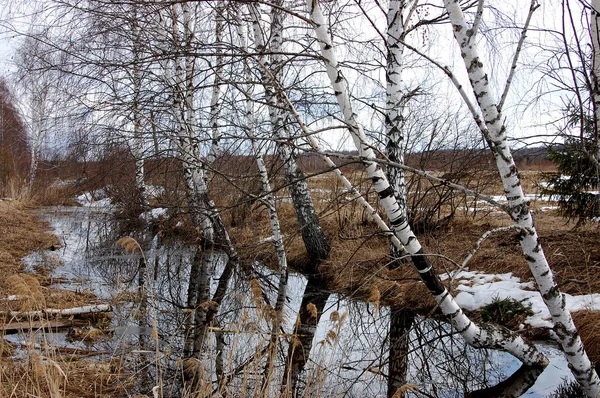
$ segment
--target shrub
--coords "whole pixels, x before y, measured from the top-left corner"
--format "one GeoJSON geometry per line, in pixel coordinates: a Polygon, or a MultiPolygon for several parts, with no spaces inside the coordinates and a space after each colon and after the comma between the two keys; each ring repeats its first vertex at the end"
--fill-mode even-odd
{"type": "Polygon", "coordinates": [[[499,297],[495,297],[492,302],[481,309],[481,313],[482,319],[486,322],[491,322],[509,327],[514,326],[518,326],[526,317],[534,314],[530,307],[517,300],[511,298],[501,299],[499,297]]]}

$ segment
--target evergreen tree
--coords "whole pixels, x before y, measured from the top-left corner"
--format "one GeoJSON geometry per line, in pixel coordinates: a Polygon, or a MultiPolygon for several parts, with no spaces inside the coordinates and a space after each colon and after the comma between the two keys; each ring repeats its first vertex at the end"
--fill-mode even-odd
{"type": "Polygon", "coordinates": [[[549,185],[543,190],[544,194],[551,195],[552,199],[557,200],[561,215],[570,219],[578,219],[578,226],[586,221],[600,216],[600,169],[597,161],[594,157],[598,152],[598,146],[593,133],[593,122],[591,118],[582,117],[578,113],[577,117],[570,117],[569,127],[579,127],[581,132],[580,137],[564,135],[564,143],[550,147],[548,151],[548,157],[557,167],[557,172],[544,174],[549,185]]]}

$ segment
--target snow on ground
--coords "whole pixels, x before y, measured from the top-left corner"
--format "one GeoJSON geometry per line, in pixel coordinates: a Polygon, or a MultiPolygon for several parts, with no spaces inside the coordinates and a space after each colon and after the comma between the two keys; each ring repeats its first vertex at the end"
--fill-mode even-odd
{"type": "Polygon", "coordinates": [[[151,219],[157,220],[161,218],[166,217],[167,211],[167,209],[165,208],[154,208],[148,212],[146,213],[149,214],[151,219]]]}
{"type": "Polygon", "coordinates": [[[97,190],[83,193],[75,198],[75,201],[85,207],[104,208],[111,208],[112,204],[109,198],[108,198],[104,189],[99,189],[97,190]]]}
{"type": "MultiPolygon", "coordinates": [[[[542,299],[540,293],[535,290],[534,282],[521,282],[519,278],[514,276],[510,273],[494,275],[481,273],[477,271],[461,271],[453,276],[455,289],[458,293],[455,298],[457,302],[463,309],[472,310],[477,310],[491,303],[495,298],[504,299],[510,298],[520,301],[525,305],[531,306],[534,315],[527,318],[524,322],[534,327],[552,327],[550,314],[542,299]]],[[[565,294],[567,308],[572,312],[588,309],[589,310],[600,311],[600,294],[595,294],[576,296],[565,294]]],[[[450,276],[445,274],[442,279],[446,279],[450,276]]]]}

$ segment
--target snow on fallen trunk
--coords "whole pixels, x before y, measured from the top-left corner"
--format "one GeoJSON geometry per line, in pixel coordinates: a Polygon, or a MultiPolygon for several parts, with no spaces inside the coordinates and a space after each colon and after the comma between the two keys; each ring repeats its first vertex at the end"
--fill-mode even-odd
{"type": "Polygon", "coordinates": [[[448,317],[454,327],[471,346],[504,349],[527,364],[547,365],[548,361],[534,346],[527,343],[519,336],[506,330],[490,326],[479,327],[470,321],[444,286],[422,249],[418,240],[412,231],[394,195],[394,191],[381,167],[377,164],[375,154],[368,142],[362,126],[357,120],[357,116],[351,106],[348,84],[341,71],[335,56],[325,20],[316,0],[308,0],[307,4],[326,67],[335,95],[356,147],[377,192],[382,206],[385,210],[393,230],[409,254],[422,280],[435,298],[444,314],[448,317]]]}

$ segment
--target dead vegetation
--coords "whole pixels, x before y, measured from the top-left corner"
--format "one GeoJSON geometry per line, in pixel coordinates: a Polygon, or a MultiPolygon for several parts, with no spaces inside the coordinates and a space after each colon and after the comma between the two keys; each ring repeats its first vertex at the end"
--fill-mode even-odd
{"type": "MultiPolygon", "coordinates": [[[[332,246],[331,254],[320,270],[331,290],[351,299],[366,301],[378,308],[383,305],[412,308],[424,314],[434,310],[435,304],[409,263],[389,271],[389,243],[357,203],[353,201],[332,176],[320,175],[309,180],[313,195],[323,226],[332,246]]],[[[102,359],[96,361],[53,351],[45,356],[35,350],[25,363],[12,357],[15,347],[3,341],[0,351],[2,370],[0,377],[0,396],[52,396],[58,390],[64,397],[87,396],[104,397],[126,395],[133,378],[119,361],[102,359]]],[[[59,245],[56,237],[46,232],[47,225],[38,221],[31,213],[29,208],[16,202],[0,202],[0,231],[6,238],[0,241],[0,272],[10,277],[0,281],[0,292],[4,298],[9,295],[21,296],[18,300],[0,301],[0,310],[24,311],[44,307],[63,308],[92,302],[93,297],[51,288],[44,272],[32,275],[23,273],[20,258],[30,252],[59,245]]],[[[536,221],[546,254],[563,291],[574,295],[600,293],[600,231],[596,225],[588,225],[578,230],[551,211],[536,211],[536,221]]],[[[449,224],[419,236],[440,273],[456,269],[484,231],[511,224],[506,214],[487,212],[457,213],[449,224]]],[[[266,206],[258,200],[241,194],[233,199],[222,196],[218,206],[224,208],[223,215],[240,256],[248,266],[256,260],[275,269],[277,260],[269,238],[271,233],[266,206]]],[[[468,265],[469,269],[489,273],[512,273],[525,281],[531,278],[515,233],[493,234],[483,243],[468,265]]],[[[279,189],[276,194],[289,263],[292,267],[307,260],[293,208],[286,197],[286,189],[279,189]]],[[[600,313],[582,310],[573,315],[587,350],[594,361],[600,361],[600,346],[597,340],[600,313]]],[[[72,338],[82,340],[105,337],[103,329],[79,327],[72,338]]],[[[538,175],[526,173],[525,184],[533,191],[538,182],[538,175]]],[[[376,199],[365,182],[364,191],[374,204],[376,199]]],[[[165,194],[164,204],[171,208],[177,208],[165,194]]],[[[364,175],[348,173],[360,184],[364,175]]],[[[177,220],[185,220],[185,214],[176,214],[177,220]]],[[[187,238],[195,235],[194,231],[186,231],[187,238]]],[[[541,208],[544,203],[534,203],[534,208],[541,208]]]]}
{"type": "MultiPolygon", "coordinates": [[[[7,315],[13,311],[22,313],[53,308],[62,309],[76,307],[93,302],[95,298],[90,295],[50,287],[47,273],[25,273],[21,259],[30,252],[58,247],[60,243],[55,235],[48,232],[49,226],[37,218],[32,211],[32,207],[19,201],[2,201],[0,205],[0,261],[0,273],[4,276],[0,281],[0,314],[0,333],[13,333],[19,331],[27,333],[33,337],[45,334],[45,330],[74,325],[85,325],[98,322],[97,317],[60,318],[26,319],[7,315]]],[[[118,361],[108,359],[96,360],[83,359],[80,355],[63,355],[48,346],[36,349],[32,346],[21,347],[21,352],[26,351],[26,356],[14,357],[17,347],[4,339],[0,339],[0,397],[82,397],[86,396],[103,397],[113,397],[124,393],[126,373],[122,371],[118,361]]],[[[39,344],[32,341],[27,344],[39,344]]]]}

